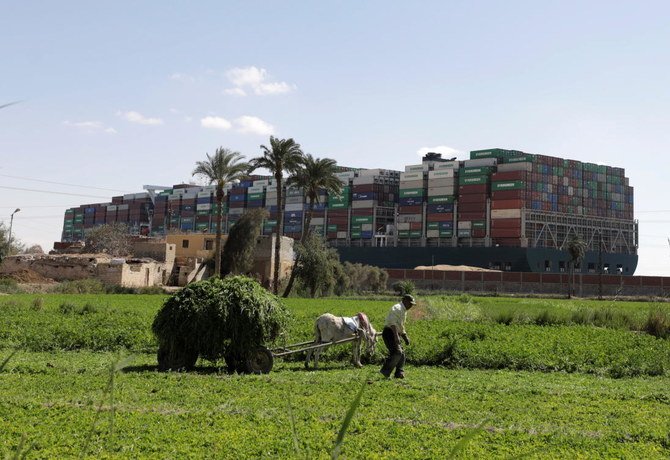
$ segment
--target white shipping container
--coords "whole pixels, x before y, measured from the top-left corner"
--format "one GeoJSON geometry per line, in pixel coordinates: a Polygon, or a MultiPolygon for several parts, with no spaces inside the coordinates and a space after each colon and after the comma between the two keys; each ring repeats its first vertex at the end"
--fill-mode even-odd
{"type": "Polygon", "coordinates": [[[361,231],[372,231],[373,229],[373,224],[369,223],[370,224],[361,224],[361,231]]]}
{"type": "Polygon", "coordinates": [[[276,185],[270,185],[266,187],[266,192],[268,193],[272,192],[276,193],[277,192],[277,188],[276,185]]]}
{"type": "Polygon", "coordinates": [[[209,198],[212,194],[209,192],[201,192],[197,193],[197,198],[209,198]]]}
{"type": "Polygon", "coordinates": [[[422,214],[399,214],[397,217],[397,222],[400,223],[409,223],[422,222],[422,214]]]}
{"type": "Polygon", "coordinates": [[[439,230],[427,230],[426,234],[427,238],[439,238],[439,230]]]}
{"type": "Polygon", "coordinates": [[[423,180],[424,176],[423,172],[403,172],[401,173],[400,174],[400,181],[412,181],[423,180]]]}
{"type": "Polygon", "coordinates": [[[460,230],[467,230],[472,228],[472,221],[459,221],[457,224],[457,228],[460,230]]]}
{"type": "Polygon", "coordinates": [[[178,201],[181,199],[181,195],[179,194],[173,194],[168,196],[168,201],[172,202],[173,201],[178,201]]]}
{"type": "Polygon", "coordinates": [[[463,168],[478,167],[482,167],[497,166],[497,158],[482,158],[478,159],[467,160],[463,161],[463,168]]]}
{"type": "Polygon", "coordinates": [[[251,186],[253,187],[249,187],[247,191],[248,194],[255,193],[261,193],[264,191],[264,187],[262,186],[251,186]]]}
{"type": "Polygon", "coordinates": [[[399,222],[398,224],[397,222],[397,227],[398,231],[410,230],[410,223],[408,222],[399,222]]]}
{"type": "Polygon", "coordinates": [[[401,180],[399,186],[400,189],[408,189],[421,188],[425,188],[426,184],[426,181],[422,180],[404,180],[406,181],[401,180]]]}
{"type": "Polygon", "coordinates": [[[295,204],[291,203],[287,203],[285,206],[285,211],[299,211],[303,210],[303,204],[301,203],[297,203],[295,204]]]}
{"type": "Polygon", "coordinates": [[[353,179],[353,185],[363,185],[374,184],[376,179],[376,176],[358,176],[353,179]]]}
{"type": "Polygon", "coordinates": [[[405,172],[410,172],[408,173],[415,172],[423,172],[424,170],[424,168],[423,164],[419,164],[417,165],[409,165],[405,166],[405,172]]]}
{"type": "Polygon", "coordinates": [[[107,212],[115,212],[117,209],[117,205],[110,205],[106,207],[107,212]]]}
{"type": "Polygon", "coordinates": [[[496,210],[491,210],[491,219],[500,219],[517,218],[521,218],[521,209],[498,209],[496,210]]]}
{"type": "Polygon", "coordinates": [[[229,208],[228,213],[230,215],[239,215],[244,213],[245,209],[246,208],[229,208]]]}
{"type": "Polygon", "coordinates": [[[285,203],[286,205],[291,204],[295,204],[300,203],[301,205],[304,201],[304,198],[301,196],[286,196],[285,199],[285,203]]]}
{"type": "Polygon", "coordinates": [[[387,171],[386,170],[377,168],[378,169],[368,169],[360,170],[358,173],[358,177],[365,176],[382,176],[387,175],[387,171]]]}
{"type": "Polygon", "coordinates": [[[353,179],[356,175],[355,171],[345,171],[347,172],[343,172],[335,173],[335,176],[340,179],[345,181],[345,182],[349,180],[349,179],[353,179]]]}
{"type": "Polygon", "coordinates": [[[375,202],[374,200],[353,200],[351,204],[352,209],[372,208],[374,206],[375,202]]]}
{"type": "Polygon", "coordinates": [[[319,226],[323,225],[325,223],[325,219],[322,217],[315,217],[311,219],[310,225],[319,226]]]}
{"type": "Polygon", "coordinates": [[[449,187],[429,187],[428,190],[428,195],[429,197],[434,196],[445,196],[454,195],[455,193],[455,188],[456,187],[453,186],[449,187]]]}
{"type": "Polygon", "coordinates": [[[458,170],[460,165],[460,161],[448,161],[446,162],[437,162],[435,165],[434,170],[446,170],[451,169],[458,170]]]}
{"type": "Polygon", "coordinates": [[[132,201],[134,198],[134,194],[127,194],[123,195],[123,201],[132,201]]]}
{"type": "Polygon", "coordinates": [[[428,187],[454,187],[458,184],[457,183],[455,178],[448,178],[444,179],[433,179],[428,181],[428,187]]]}
{"type": "Polygon", "coordinates": [[[210,210],[211,208],[211,204],[198,204],[196,205],[196,209],[197,211],[210,210]]]}
{"type": "Polygon", "coordinates": [[[127,204],[120,204],[122,205],[117,205],[117,210],[120,211],[128,210],[129,209],[129,205],[127,204]]]}
{"type": "Polygon", "coordinates": [[[256,187],[264,187],[270,185],[270,181],[266,179],[267,180],[257,180],[253,182],[253,186],[256,187]]]}
{"type": "Polygon", "coordinates": [[[337,234],[337,238],[340,239],[346,239],[347,237],[347,232],[345,231],[338,231],[337,234]]]}
{"type": "Polygon", "coordinates": [[[567,192],[568,190],[568,196],[573,196],[574,194],[574,188],[572,186],[568,186],[567,192]]]}
{"type": "Polygon", "coordinates": [[[529,162],[518,162],[516,163],[509,163],[501,164],[497,165],[497,172],[525,171],[530,172],[532,171],[532,167],[533,163],[529,162]]]}
{"type": "Polygon", "coordinates": [[[437,179],[454,178],[455,172],[453,169],[445,169],[443,170],[438,170],[430,171],[428,174],[428,178],[429,180],[433,179],[437,179]]]}

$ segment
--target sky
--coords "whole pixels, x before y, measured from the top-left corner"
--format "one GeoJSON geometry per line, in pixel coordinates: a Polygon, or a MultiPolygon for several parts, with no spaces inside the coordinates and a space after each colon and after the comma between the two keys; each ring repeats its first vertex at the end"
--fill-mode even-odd
{"type": "Polygon", "coordinates": [[[661,1],[616,2],[608,1],[425,1],[419,2],[371,1],[305,2],[296,1],[116,2],[12,2],[0,0],[0,105],[20,101],[0,111],[0,219],[7,227],[14,208],[13,235],[26,245],[38,244],[48,251],[60,237],[64,210],[81,204],[107,202],[115,195],[141,192],[143,185],[170,185],[191,181],[194,164],[223,146],[253,159],[272,135],[297,140],[305,152],[353,167],[404,170],[405,165],[420,163],[420,151],[435,150],[466,160],[470,150],[498,147],[622,167],[635,190],[635,217],[640,222],[639,275],[670,275],[670,204],[665,203],[670,167],[670,26],[670,3],[661,1]]]}

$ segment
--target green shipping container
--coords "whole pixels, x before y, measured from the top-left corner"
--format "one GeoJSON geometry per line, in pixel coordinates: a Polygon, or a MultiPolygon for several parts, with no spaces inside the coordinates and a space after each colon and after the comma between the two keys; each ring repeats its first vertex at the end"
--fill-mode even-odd
{"type": "Polygon", "coordinates": [[[442,237],[452,237],[453,235],[453,230],[440,230],[439,232],[439,236],[442,237]]]}
{"type": "Polygon", "coordinates": [[[445,196],[429,196],[428,199],[428,203],[430,204],[434,204],[453,203],[455,200],[455,196],[447,195],[443,195],[445,196]]]}
{"type": "Polygon", "coordinates": [[[461,169],[461,174],[470,175],[485,175],[490,174],[495,171],[493,170],[496,168],[490,167],[469,167],[461,169]]]}
{"type": "Polygon", "coordinates": [[[254,193],[248,195],[248,200],[262,200],[264,197],[264,193],[254,193]]]}
{"type": "Polygon", "coordinates": [[[402,238],[408,238],[410,233],[409,231],[399,231],[398,234],[399,237],[402,238]]]}
{"type": "Polygon", "coordinates": [[[469,229],[459,229],[458,232],[458,237],[470,237],[471,235],[471,230],[469,229]]]}
{"type": "Polygon", "coordinates": [[[373,216],[352,216],[351,219],[352,219],[352,223],[358,224],[362,224],[373,223],[373,216]]]}
{"type": "Polygon", "coordinates": [[[351,231],[359,231],[359,233],[362,229],[361,224],[352,224],[351,227],[351,231]]]}
{"type": "Polygon", "coordinates": [[[514,163],[527,162],[532,163],[535,161],[535,157],[529,154],[516,157],[514,157],[506,158],[505,163],[514,163]]]}
{"type": "Polygon", "coordinates": [[[459,185],[476,185],[487,184],[491,178],[488,176],[476,176],[461,175],[459,178],[459,185]]]}
{"type": "Polygon", "coordinates": [[[472,224],[472,228],[475,229],[485,229],[486,227],[486,221],[473,221],[472,224]]]}
{"type": "Polygon", "coordinates": [[[430,230],[435,230],[439,229],[439,223],[437,222],[427,222],[427,229],[430,230]]]}
{"type": "Polygon", "coordinates": [[[329,202],[328,207],[332,209],[336,209],[347,208],[348,204],[346,203],[333,203],[329,202]]]}
{"type": "Polygon", "coordinates": [[[525,181],[503,181],[501,182],[493,182],[491,189],[492,191],[515,190],[525,189],[525,181]]]}
{"type": "Polygon", "coordinates": [[[399,190],[399,194],[400,198],[415,197],[423,197],[425,194],[425,189],[421,188],[412,188],[408,189],[401,189],[399,190]]]}
{"type": "Polygon", "coordinates": [[[361,231],[351,231],[350,236],[352,238],[361,238],[361,231]]]}
{"type": "Polygon", "coordinates": [[[421,238],[423,235],[423,231],[419,230],[413,230],[409,232],[410,239],[411,238],[421,238]]]}
{"type": "Polygon", "coordinates": [[[333,224],[327,226],[327,231],[330,232],[337,232],[338,230],[338,226],[333,224]]]}

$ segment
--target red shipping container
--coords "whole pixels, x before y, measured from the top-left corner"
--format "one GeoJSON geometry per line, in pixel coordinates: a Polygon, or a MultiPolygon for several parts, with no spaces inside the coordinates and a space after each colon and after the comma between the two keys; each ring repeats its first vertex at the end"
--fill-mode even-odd
{"type": "Polygon", "coordinates": [[[342,210],[328,210],[328,216],[331,217],[347,217],[348,215],[348,210],[346,209],[342,210]]]}
{"type": "Polygon", "coordinates": [[[491,195],[492,200],[521,200],[525,199],[527,195],[525,190],[506,190],[502,191],[493,191],[491,195]]]}
{"type": "Polygon", "coordinates": [[[439,213],[435,214],[427,214],[426,217],[426,221],[429,222],[452,222],[453,220],[453,213],[439,213]]]}
{"type": "Polygon", "coordinates": [[[471,236],[474,238],[482,238],[486,237],[486,230],[484,229],[473,229],[471,233],[471,236]]]}
{"type": "Polygon", "coordinates": [[[337,232],[327,232],[326,236],[327,236],[328,239],[336,239],[337,237],[337,232]]]}
{"type": "Polygon", "coordinates": [[[486,212],[478,213],[480,212],[475,212],[463,213],[459,211],[458,216],[458,220],[461,221],[478,220],[482,220],[486,219],[486,212]]]}
{"type": "Polygon", "coordinates": [[[491,234],[492,238],[519,238],[521,235],[521,228],[491,228],[491,234]]]}
{"type": "Polygon", "coordinates": [[[488,196],[488,195],[484,193],[485,194],[468,194],[459,196],[458,201],[459,204],[466,203],[472,203],[483,202],[485,203],[488,196]]]}
{"type": "Polygon", "coordinates": [[[328,224],[331,225],[347,225],[348,221],[348,217],[328,217],[328,224]]]}
{"type": "Polygon", "coordinates": [[[501,172],[493,173],[491,177],[491,181],[515,181],[520,180],[524,181],[527,180],[527,171],[508,171],[506,172],[501,172]]]}
{"type": "Polygon", "coordinates": [[[423,225],[422,222],[411,222],[410,224],[409,222],[410,228],[410,230],[421,230],[423,229],[423,225]]]}
{"type": "Polygon", "coordinates": [[[353,193],[363,193],[368,192],[379,191],[381,192],[378,187],[375,186],[375,184],[363,184],[361,185],[353,185],[352,190],[353,193]]]}
{"type": "Polygon", "coordinates": [[[352,215],[361,216],[369,216],[373,215],[374,209],[375,208],[352,208],[352,215]]]}
{"type": "Polygon", "coordinates": [[[460,212],[485,212],[487,207],[486,202],[468,203],[460,203],[459,201],[458,210],[460,212]]]}
{"type": "Polygon", "coordinates": [[[491,204],[491,208],[495,210],[500,209],[520,209],[525,207],[525,201],[521,200],[492,200],[491,204]]]}
{"type": "Polygon", "coordinates": [[[418,214],[422,213],[423,209],[423,205],[416,205],[414,206],[400,206],[399,205],[398,210],[400,214],[418,214]]]}
{"type": "Polygon", "coordinates": [[[502,228],[521,228],[521,219],[513,218],[505,218],[501,219],[491,219],[491,227],[499,229],[502,228]]]}
{"type": "Polygon", "coordinates": [[[487,194],[489,189],[489,184],[479,184],[475,185],[463,185],[459,186],[459,195],[472,194],[487,194]]]}

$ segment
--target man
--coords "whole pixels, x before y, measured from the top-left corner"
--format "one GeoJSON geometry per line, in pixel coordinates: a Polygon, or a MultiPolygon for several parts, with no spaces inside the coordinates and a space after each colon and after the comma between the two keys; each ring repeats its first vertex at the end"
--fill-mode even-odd
{"type": "Polygon", "coordinates": [[[404,340],[405,344],[409,346],[410,342],[404,327],[407,311],[417,303],[412,295],[407,294],[402,297],[401,302],[392,306],[386,318],[384,328],[382,332],[382,337],[389,353],[380,371],[388,379],[395,368],[394,378],[404,378],[404,372],[405,354],[400,344],[400,336],[404,340]]]}

